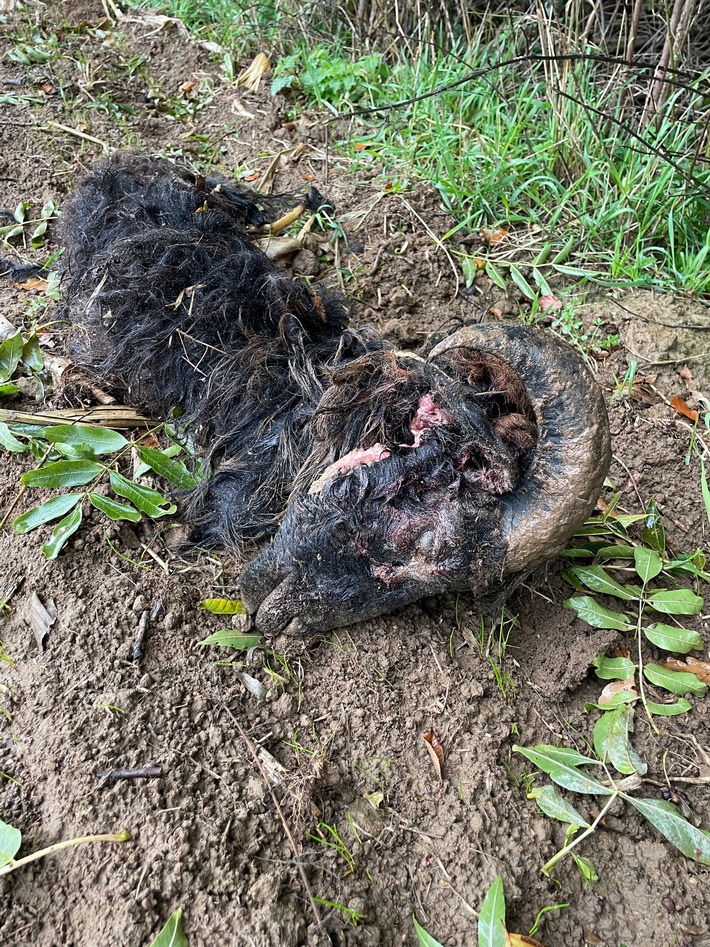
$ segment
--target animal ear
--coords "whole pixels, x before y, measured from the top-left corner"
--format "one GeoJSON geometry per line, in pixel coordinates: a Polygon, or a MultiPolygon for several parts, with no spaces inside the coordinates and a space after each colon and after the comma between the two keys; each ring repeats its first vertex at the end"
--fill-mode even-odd
{"type": "Polygon", "coordinates": [[[570,347],[550,333],[538,328],[521,326],[480,325],[461,329],[439,343],[430,354],[429,361],[451,357],[456,350],[467,349],[499,359],[512,369],[521,381],[533,410],[537,427],[537,444],[529,467],[515,490],[500,498],[504,508],[503,527],[508,546],[503,571],[508,574],[529,568],[541,560],[556,555],[593,510],[610,464],[611,452],[608,421],[603,395],[593,376],[570,347]]]}

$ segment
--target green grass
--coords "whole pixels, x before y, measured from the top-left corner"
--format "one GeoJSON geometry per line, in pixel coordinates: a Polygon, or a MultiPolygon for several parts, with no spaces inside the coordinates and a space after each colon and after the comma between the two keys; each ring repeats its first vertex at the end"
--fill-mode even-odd
{"type": "Polygon", "coordinates": [[[677,88],[647,128],[642,121],[647,75],[628,75],[595,61],[498,65],[514,58],[521,47],[521,24],[490,18],[481,23],[472,41],[445,53],[437,43],[420,46],[416,54],[349,53],[345,38],[326,41],[307,37],[276,2],[245,9],[231,0],[207,0],[198,6],[183,0],[166,0],[160,7],[180,17],[203,37],[218,40],[234,58],[244,57],[265,45],[277,60],[273,89],[292,93],[294,111],[311,106],[335,114],[366,108],[382,108],[458,82],[483,69],[491,71],[430,98],[392,110],[355,117],[339,146],[358,168],[378,169],[380,182],[397,192],[420,181],[433,185],[458,222],[453,232],[502,227],[510,233],[500,244],[479,252],[499,276],[530,287],[533,295],[549,290],[549,279],[561,276],[657,287],[697,295],[710,293],[708,216],[710,212],[710,155],[699,124],[703,101],[699,93],[677,88]]]}

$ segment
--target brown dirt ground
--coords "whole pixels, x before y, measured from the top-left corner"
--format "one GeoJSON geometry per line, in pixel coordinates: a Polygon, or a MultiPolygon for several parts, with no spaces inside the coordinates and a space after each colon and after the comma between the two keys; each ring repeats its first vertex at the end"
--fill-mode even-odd
{"type": "MultiPolygon", "coordinates": [[[[115,547],[136,558],[147,543],[167,562],[167,573],[150,557],[137,569],[116,555],[104,540],[105,524],[93,517],[55,563],[42,558],[39,535],[0,534],[0,585],[12,608],[0,622],[0,637],[15,664],[3,669],[2,818],[23,830],[22,855],[74,835],[130,829],[132,843],[87,845],[46,858],[0,880],[0,943],[20,947],[146,946],[175,908],[183,906],[190,945],[414,945],[413,915],[447,947],[475,944],[475,911],[496,874],[504,876],[510,929],[527,931],[545,905],[570,905],[545,915],[538,935],[547,947],[588,944],[693,947],[710,944],[710,872],[676,852],[655,830],[621,805],[582,849],[601,879],[587,889],[567,862],[551,882],[539,868],[561,845],[564,827],[544,817],[526,797],[520,777],[529,770],[511,745],[547,742],[583,746],[594,722],[582,707],[600,691],[589,667],[595,654],[616,644],[616,633],[590,630],[561,605],[568,592],[554,564],[544,582],[518,590],[509,607],[518,617],[503,664],[515,687],[504,697],[475,643],[478,621],[475,601],[432,602],[313,641],[279,640],[274,646],[288,664],[283,685],[269,674],[262,654],[248,670],[267,687],[263,703],[246,691],[220,651],[195,644],[225,623],[197,607],[203,597],[235,593],[236,568],[227,560],[172,557],[153,525],[110,530],[115,547]],[[236,724],[285,767],[276,795],[298,847],[295,855],[276,807],[236,724]],[[30,594],[55,601],[59,618],[39,651],[27,621],[30,594]],[[316,931],[297,860],[316,895],[364,915],[357,927],[348,927],[336,909],[316,931]],[[432,725],[446,751],[446,779],[440,792],[422,738],[432,725]],[[162,777],[149,780],[105,780],[96,771],[150,764],[162,766],[162,777]],[[336,827],[352,855],[353,867],[316,837],[318,822],[336,827]],[[159,605],[139,663],[130,659],[140,614],[159,605]],[[376,789],[384,795],[378,812],[363,797],[376,789]]],[[[293,267],[333,281],[337,263],[354,298],[353,319],[372,322],[402,345],[417,346],[452,320],[482,318],[491,302],[490,286],[468,299],[458,295],[451,262],[431,238],[452,226],[431,193],[420,190],[401,196],[383,191],[378,167],[354,177],[346,160],[326,152],[323,126],[311,115],[284,127],[285,101],[229,86],[209,52],[171,26],[138,16],[112,25],[99,3],[24,3],[3,23],[2,52],[28,33],[58,37],[60,56],[43,65],[24,66],[0,56],[0,94],[16,97],[0,111],[0,208],[63,198],[78,173],[103,153],[102,145],[58,129],[55,122],[97,138],[110,149],[128,146],[238,173],[245,168],[265,171],[275,154],[302,141],[306,154],[277,173],[276,189],[302,186],[305,173],[334,199],[349,237],[337,260],[325,234],[293,267]]],[[[605,333],[620,332],[624,345],[595,367],[609,395],[615,459],[611,474],[630,512],[655,496],[677,549],[709,545],[696,464],[684,465],[690,430],[653,391],[693,399],[710,389],[708,311],[687,301],[647,294],[605,296],[580,306],[587,325],[599,317],[605,333]],[[632,399],[611,396],[632,355],[645,382],[632,399]],[[695,376],[685,383],[676,370],[687,362],[695,376]]],[[[652,776],[710,777],[708,704],[699,700],[690,716],[664,720],[658,738],[640,718],[634,740],[652,776]]],[[[0,512],[15,500],[27,457],[0,456],[0,512]]],[[[18,324],[44,300],[5,285],[3,313],[18,324]]],[[[693,816],[710,826],[708,784],[683,784],[693,816]]],[[[68,395],[56,392],[49,405],[66,405],[68,395]]],[[[514,316],[518,303],[508,300],[498,306],[514,316]]],[[[710,641],[708,615],[696,625],[710,641]]]]}

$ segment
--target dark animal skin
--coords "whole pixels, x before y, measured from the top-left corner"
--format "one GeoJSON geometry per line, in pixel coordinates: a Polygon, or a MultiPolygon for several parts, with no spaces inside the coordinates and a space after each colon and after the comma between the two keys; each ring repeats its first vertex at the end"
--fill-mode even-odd
{"type": "Polygon", "coordinates": [[[426,596],[463,591],[482,597],[513,585],[517,576],[557,553],[593,508],[610,462],[609,432],[603,398],[591,375],[568,346],[537,327],[487,325],[461,329],[441,341],[425,358],[397,351],[371,329],[350,328],[342,299],[289,278],[252,243],[253,231],[275,216],[279,203],[217,178],[199,178],[164,161],[119,153],[98,166],[63,207],[62,239],[65,244],[63,314],[69,325],[70,352],[75,362],[133,402],[161,416],[178,407],[182,423],[205,453],[212,475],[181,501],[193,544],[243,550],[266,543],[241,574],[241,598],[261,631],[324,631],[398,609],[426,596]]]}

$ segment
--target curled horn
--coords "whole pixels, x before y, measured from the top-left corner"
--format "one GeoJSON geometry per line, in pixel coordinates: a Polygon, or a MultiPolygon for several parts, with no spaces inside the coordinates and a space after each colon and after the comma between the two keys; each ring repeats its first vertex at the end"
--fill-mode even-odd
{"type": "Polygon", "coordinates": [[[510,366],[522,381],[532,404],[538,426],[538,442],[531,465],[515,490],[501,498],[504,507],[503,526],[507,539],[507,551],[504,564],[505,575],[522,570],[558,553],[591,512],[601,491],[611,458],[608,418],[602,393],[594,378],[570,347],[550,333],[535,327],[483,325],[461,329],[439,343],[429,355],[430,362],[455,348],[465,347],[496,356],[510,366]]]}

